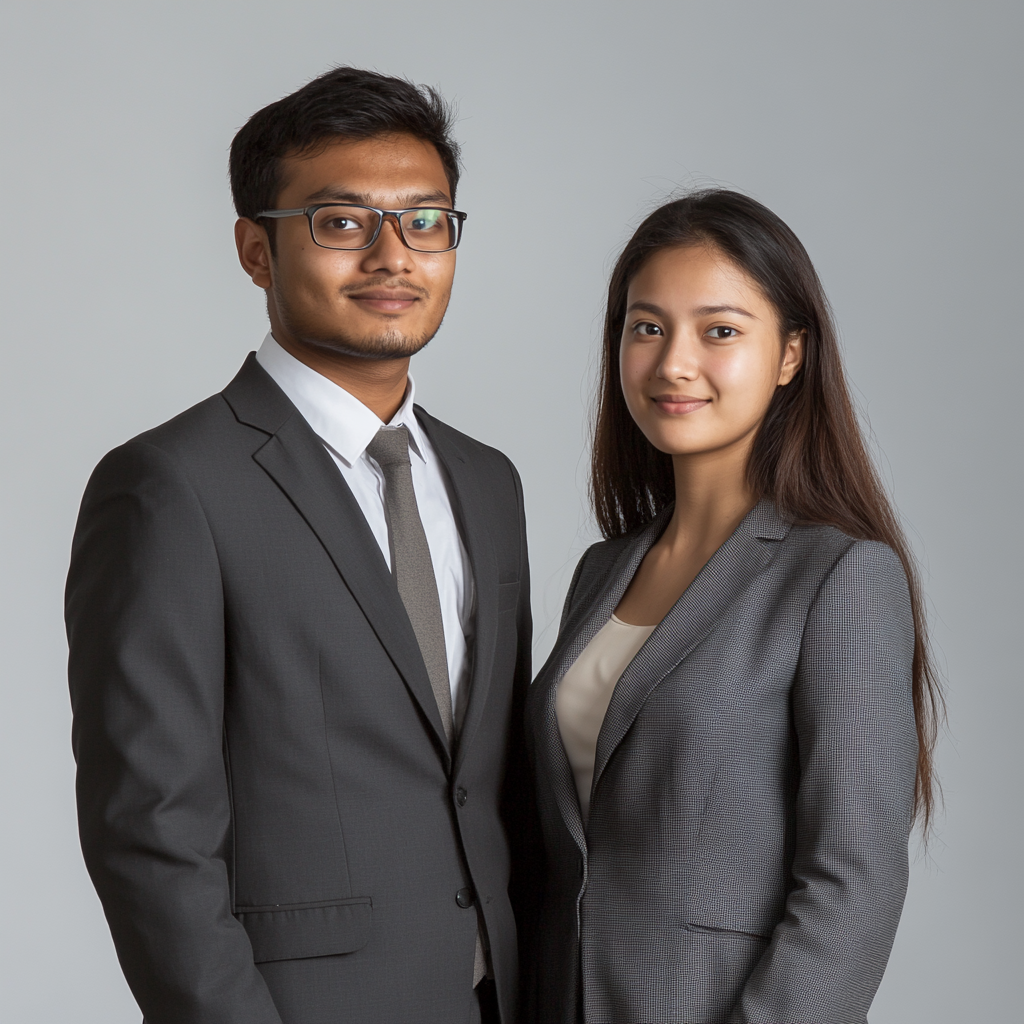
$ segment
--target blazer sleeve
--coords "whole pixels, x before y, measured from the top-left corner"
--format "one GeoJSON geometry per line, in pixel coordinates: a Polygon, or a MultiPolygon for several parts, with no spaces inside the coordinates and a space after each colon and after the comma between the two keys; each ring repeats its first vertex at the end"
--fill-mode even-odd
{"type": "Polygon", "coordinates": [[[903,905],[908,879],[908,842],[911,829],[917,746],[911,687],[914,632],[906,577],[894,552],[884,544],[862,541],[853,543],[824,582],[808,615],[792,697],[792,713],[799,746],[799,786],[796,798],[796,839],[790,892],[783,919],[775,929],[768,948],[751,975],[730,1018],[731,1024],[863,1023],[886,966],[903,905]]]}
{"type": "Polygon", "coordinates": [[[214,541],[198,497],[176,462],[161,449],[137,440],[111,452],[97,467],[86,490],[75,535],[66,594],[66,614],[80,834],[85,861],[104,908],[122,968],[148,1024],[282,1024],[257,967],[246,932],[232,915],[227,860],[230,855],[231,813],[223,749],[225,649],[222,583],[214,541]]]}
{"type": "Polygon", "coordinates": [[[579,588],[581,578],[584,574],[586,564],[591,553],[601,546],[600,542],[591,545],[583,554],[574,571],[563,605],[560,621],[558,634],[559,638],[563,632],[576,603],[576,595],[579,588]]]}

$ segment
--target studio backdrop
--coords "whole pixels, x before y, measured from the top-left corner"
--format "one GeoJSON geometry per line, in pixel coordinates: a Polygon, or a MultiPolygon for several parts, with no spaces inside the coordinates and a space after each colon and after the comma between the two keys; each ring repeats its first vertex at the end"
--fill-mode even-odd
{"type": "Polygon", "coordinates": [[[148,2],[7,3],[0,45],[3,193],[0,214],[2,485],[0,659],[0,883],[0,1017],[18,1024],[137,1024],[140,1015],[121,976],[99,904],[80,859],[75,821],[61,596],[78,501],[92,467],[108,449],[222,388],[267,331],[262,299],[235,260],[226,162],[230,138],[251,113],[335,64],[350,63],[434,85],[458,105],[465,171],[457,205],[469,213],[450,311],[438,336],[412,363],[419,401],[433,414],[507,452],[523,474],[532,558],[538,665],[553,642],[561,601],[579,553],[597,536],[586,503],[587,439],[604,291],[615,254],[648,210],[684,188],[717,183],[748,192],[784,217],[807,246],[835,307],[851,379],[876,458],[921,560],[934,638],[948,687],[950,721],[937,758],[947,805],[928,851],[916,850],[909,897],[888,970],[871,1014],[872,1024],[947,1024],[1018,1019],[1024,895],[1021,878],[1024,689],[1021,685],[1021,327],[1022,6],[1009,0],[810,2],[398,2],[386,5],[268,0],[148,2]]]}

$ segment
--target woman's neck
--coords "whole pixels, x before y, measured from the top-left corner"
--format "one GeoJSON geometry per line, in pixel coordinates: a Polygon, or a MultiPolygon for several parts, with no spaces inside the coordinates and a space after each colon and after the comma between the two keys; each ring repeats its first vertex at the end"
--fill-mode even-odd
{"type": "Polygon", "coordinates": [[[674,456],[675,504],[673,516],[661,540],[670,548],[684,547],[690,550],[717,549],[728,538],[755,503],[755,496],[746,476],[747,451],[733,453],[717,452],[674,456]]]}
{"type": "Polygon", "coordinates": [[[746,458],[719,451],[695,456],[674,456],[676,500],[673,516],[664,533],[648,551],[616,610],[616,615],[626,623],[648,626],[660,622],[700,572],[704,565],[725,542],[754,504],[754,495],[746,479],[746,458]]]}

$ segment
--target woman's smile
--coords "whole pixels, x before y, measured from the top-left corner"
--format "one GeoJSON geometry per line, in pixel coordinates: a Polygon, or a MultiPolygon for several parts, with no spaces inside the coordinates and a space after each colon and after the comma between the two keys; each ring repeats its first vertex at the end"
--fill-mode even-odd
{"type": "Polygon", "coordinates": [[[710,405],[711,399],[679,395],[666,394],[662,395],[652,396],[652,401],[662,413],[672,416],[686,415],[710,405]]]}

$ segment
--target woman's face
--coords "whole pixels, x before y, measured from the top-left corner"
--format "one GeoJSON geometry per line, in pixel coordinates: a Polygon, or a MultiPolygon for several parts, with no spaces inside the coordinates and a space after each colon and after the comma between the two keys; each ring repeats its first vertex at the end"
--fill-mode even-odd
{"type": "Polygon", "coordinates": [[[776,311],[754,280],[719,251],[703,245],[663,250],[651,258],[630,283],[620,353],[620,369],[623,392],[630,413],[651,444],[670,455],[689,455],[749,448],[777,386],[789,384],[802,362],[803,335],[796,335],[782,342],[776,311]]]}

